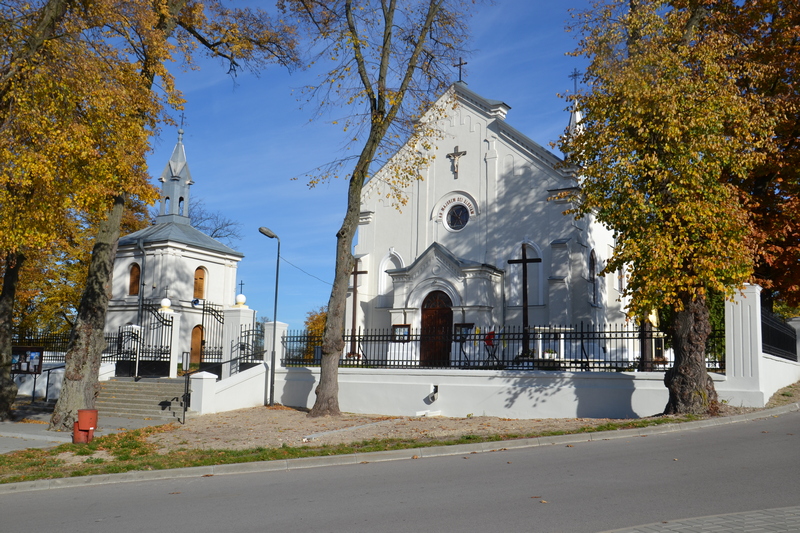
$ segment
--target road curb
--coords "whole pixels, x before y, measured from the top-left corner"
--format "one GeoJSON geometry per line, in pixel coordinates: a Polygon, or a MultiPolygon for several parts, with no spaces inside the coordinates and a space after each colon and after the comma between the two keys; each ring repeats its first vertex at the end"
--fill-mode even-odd
{"type": "Polygon", "coordinates": [[[330,466],[356,465],[379,462],[460,455],[564,444],[584,443],[593,441],[614,440],[698,429],[738,423],[778,416],[800,410],[800,402],[752,413],[711,419],[631,429],[498,441],[442,446],[316,457],[301,458],[160,470],[134,471],[117,474],[105,474],[14,483],[0,484],[0,495],[72,487],[80,487],[119,483],[201,477],[219,475],[284,471],[330,466]]]}

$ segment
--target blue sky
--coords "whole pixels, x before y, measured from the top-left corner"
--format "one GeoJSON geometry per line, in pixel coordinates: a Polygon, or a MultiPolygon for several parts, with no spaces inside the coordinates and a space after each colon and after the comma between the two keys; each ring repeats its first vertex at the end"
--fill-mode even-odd
{"type": "MultiPolygon", "coordinates": [[[[345,206],[346,182],[338,179],[309,190],[304,174],[340,156],[344,137],[340,127],[329,123],[329,119],[310,120],[314,109],[300,106],[299,88],[315,82],[318,73],[309,71],[289,73],[273,66],[258,77],[242,73],[233,81],[222,65],[207,60],[199,70],[184,72],[174,69],[178,85],[186,97],[184,144],[194,183],[190,198],[203,200],[207,208],[242,223],[243,238],[233,246],[246,256],[238,267],[238,280],[243,281],[247,304],[262,316],[272,316],[275,282],[276,242],[258,233],[259,226],[267,226],[281,238],[281,255],[278,318],[292,329],[301,329],[307,312],[327,303],[334,270],[335,234],[341,224],[345,206]]],[[[572,90],[571,71],[584,68],[587,60],[564,55],[575,48],[577,34],[565,32],[570,8],[586,9],[586,0],[496,0],[493,5],[478,6],[471,19],[473,55],[465,58],[464,79],[471,89],[487,98],[501,100],[511,106],[506,122],[545,147],[557,139],[568,123],[567,103],[556,95],[572,90]]],[[[154,141],[154,150],[148,159],[151,176],[159,177],[177,140],[176,128],[165,127],[154,141]]],[[[457,69],[453,68],[453,81],[457,80],[457,69]]]]}

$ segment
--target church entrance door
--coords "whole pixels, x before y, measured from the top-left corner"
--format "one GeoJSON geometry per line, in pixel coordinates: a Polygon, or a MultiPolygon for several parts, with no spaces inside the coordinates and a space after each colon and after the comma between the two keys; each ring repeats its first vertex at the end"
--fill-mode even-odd
{"type": "Polygon", "coordinates": [[[448,295],[441,291],[432,291],[425,299],[422,306],[420,346],[420,367],[431,367],[450,366],[450,353],[452,337],[452,323],[453,319],[452,302],[448,295]]]}
{"type": "Polygon", "coordinates": [[[191,341],[190,364],[200,364],[202,357],[202,349],[204,341],[203,327],[200,325],[196,325],[192,330],[191,341]]]}

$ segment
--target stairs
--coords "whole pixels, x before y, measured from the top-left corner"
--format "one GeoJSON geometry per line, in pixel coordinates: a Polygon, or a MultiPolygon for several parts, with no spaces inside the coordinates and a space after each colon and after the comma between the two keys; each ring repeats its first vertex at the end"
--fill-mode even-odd
{"type": "MultiPolygon", "coordinates": [[[[144,419],[176,421],[180,420],[183,415],[183,398],[185,383],[184,379],[152,378],[142,378],[137,381],[132,378],[117,378],[108,381],[100,382],[101,389],[96,401],[96,408],[101,416],[144,419]]],[[[187,419],[193,415],[193,411],[187,411],[187,419]]]]}

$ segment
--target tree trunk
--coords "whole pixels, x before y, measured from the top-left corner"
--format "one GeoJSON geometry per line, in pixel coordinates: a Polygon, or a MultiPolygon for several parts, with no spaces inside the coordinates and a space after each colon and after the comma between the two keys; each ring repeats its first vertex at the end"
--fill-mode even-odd
{"type": "Polygon", "coordinates": [[[92,253],[86,284],[72,332],[66,356],[66,364],[64,378],[59,398],[50,421],[50,429],[71,431],[79,409],[93,409],[99,389],[98,380],[102,354],[105,347],[104,330],[107,309],[111,291],[113,268],[125,199],[124,195],[114,198],[114,204],[107,217],[100,225],[92,253]]]}
{"type": "Polygon", "coordinates": [[[361,190],[363,186],[363,175],[358,177],[355,172],[349,185],[347,210],[341,228],[337,234],[335,277],[328,305],[328,313],[323,335],[322,358],[319,383],[315,390],[316,398],[314,405],[308,415],[313,417],[326,416],[337,416],[341,414],[338,401],[338,364],[344,345],[345,312],[349,278],[355,264],[351,251],[352,244],[357,227],[361,201],[361,190]]]}
{"type": "Polygon", "coordinates": [[[9,253],[6,258],[2,290],[0,294],[0,421],[12,419],[12,407],[17,395],[18,389],[11,375],[13,312],[16,292],[20,271],[25,258],[23,254],[17,253],[9,253]]]}
{"type": "Polygon", "coordinates": [[[315,390],[316,398],[314,405],[309,413],[310,417],[329,416],[337,416],[341,414],[338,401],[338,363],[344,347],[345,310],[349,279],[355,265],[355,260],[351,252],[353,240],[358,226],[361,204],[361,194],[370,164],[380,141],[385,134],[386,126],[379,122],[371,131],[349,183],[347,207],[343,223],[337,235],[337,250],[334,281],[328,305],[328,313],[323,336],[322,357],[319,383],[315,390]]]}
{"type": "Polygon", "coordinates": [[[669,400],[664,414],[716,414],[718,410],[718,399],[712,379],[708,375],[705,362],[705,346],[711,329],[708,309],[705,297],[693,298],[687,295],[682,298],[684,309],[675,313],[672,335],[675,360],[673,367],[666,372],[664,381],[669,391],[669,400]]]}

